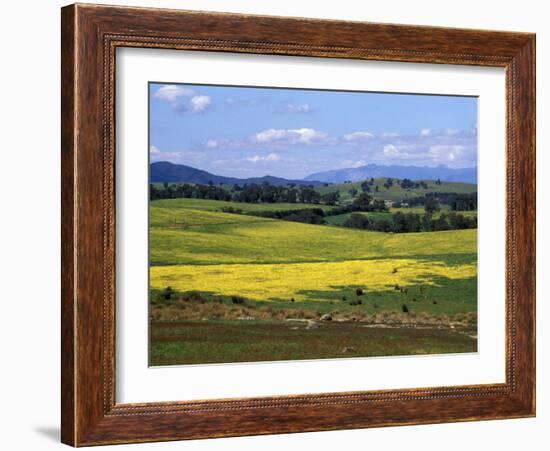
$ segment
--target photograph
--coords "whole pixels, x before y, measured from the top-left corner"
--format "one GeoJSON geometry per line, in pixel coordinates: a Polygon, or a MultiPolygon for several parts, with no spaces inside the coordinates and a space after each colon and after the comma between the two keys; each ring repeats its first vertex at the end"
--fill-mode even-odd
{"type": "Polygon", "coordinates": [[[470,96],[331,90],[279,87],[237,86],[149,82],[149,366],[161,366],[471,353],[478,350],[478,211],[478,97],[470,96]]]}

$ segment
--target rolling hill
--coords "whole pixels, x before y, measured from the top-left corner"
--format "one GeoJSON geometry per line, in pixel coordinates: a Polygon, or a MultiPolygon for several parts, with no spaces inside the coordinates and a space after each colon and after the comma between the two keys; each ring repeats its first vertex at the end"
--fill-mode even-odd
{"type": "MultiPolygon", "coordinates": [[[[469,194],[477,192],[477,185],[471,183],[449,182],[444,181],[437,185],[433,180],[417,180],[418,182],[425,181],[427,188],[414,188],[406,189],[402,188],[400,184],[396,182],[389,188],[384,185],[388,178],[375,178],[373,184],[370,188],[369,195],[376,199],[380,199],[396,201],[407,201],[408,198],[423,196],[429,193],[446,193],[469,194]]],[[[345,203],[351,202],[353,199],[349,191],[354,189],[361,193],[361,182],[354,183],[340,183],[317,187],[316,190],[322,194],[336,191],[340,191],[340,202],[345,203]]]]}

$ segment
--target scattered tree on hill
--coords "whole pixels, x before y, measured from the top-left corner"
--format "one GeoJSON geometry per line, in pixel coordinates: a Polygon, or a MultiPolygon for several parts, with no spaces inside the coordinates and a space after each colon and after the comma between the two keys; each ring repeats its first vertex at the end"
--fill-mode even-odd
{"type": "Polygon", "coordinates": [[[407,178],[405,178],[400,181],[400,186],[404,189],[414,188],[416,184],[411,180],[407,178]]]}
{"type": "Polygon", "coordinates": [[[435,212],[440,211],[440,207],[439,203],[436,199],[432,198],[428,198],[425,203],[424,207],[426,214],[431,215],[433,215],[435,212]]]}
{"type": "Polygon", "coordinates": [[[367,210],[370,205],[372,198],[371,196],[365,193],[362,193],[357,196],[353,202],[354,207],[355,206],[367,210]]]}
{"type": "Polygon", "coordinates": [[[340,192],[338,191],[334,191],[322,195],[321,197],[321,201],[327,205],[336,205],[338,202],[340,198],[340,192]]]}

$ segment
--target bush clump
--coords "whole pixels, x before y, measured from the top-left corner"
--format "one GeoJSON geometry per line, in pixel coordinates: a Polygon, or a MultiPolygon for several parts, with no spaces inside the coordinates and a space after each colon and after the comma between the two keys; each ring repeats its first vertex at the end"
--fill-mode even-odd
{"type": "Polygon", "coordinates": [[[162,293],[162,296],[164,300],[171,300],[174,294],[174,290],[169,286],[165,288],[162,293]]]}
{"type": "Polygon", "coordinates": [[[235,304],[244,304],[245,302],[245,298],[241,296],[236,295],[232,295],[231,298],[232,303],[235,304]]]}

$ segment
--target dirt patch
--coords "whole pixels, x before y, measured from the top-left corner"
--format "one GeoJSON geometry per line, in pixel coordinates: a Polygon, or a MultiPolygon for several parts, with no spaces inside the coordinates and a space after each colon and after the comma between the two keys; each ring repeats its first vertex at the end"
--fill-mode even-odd
{"type": "Polygon", "coordinates": [[[307,325],[313,322],[326,323],[330,317],[330,322],[355,322],[364,324],[368,327],[376,328],[409,326],[414,327],[460,329],[476,327],[478,316],[474,313],[463,313],[452,316],[421,313],[421,314],[390,311],[384,311],[374,314],[370,314],[360,310],[341,312],[337,310],[322,314],[312,309],[288,308],[274,308],[270,305],[244,304],[229,304],[215,300],[206,301],[190,299],[178,299],[168,303],[155,304],[151,307],[150,316],[151,321],[166,322],[191,321],[198,320],[236,320],[245,321],[260,320],[297,322],[307,325]]]}

